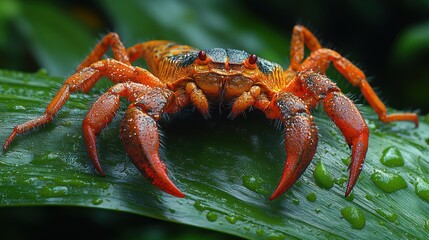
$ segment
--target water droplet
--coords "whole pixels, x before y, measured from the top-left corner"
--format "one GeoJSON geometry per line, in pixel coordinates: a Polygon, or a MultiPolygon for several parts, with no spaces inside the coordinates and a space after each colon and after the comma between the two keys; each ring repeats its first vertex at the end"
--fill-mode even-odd
{"type": "Polygon", "coordinates": [[[403,177],[397,174],[389,173],[377,170],[371,175],[371,179],[374,184],[380,189],[385,192],[390,193],[403,189],[407,187],[407,183],[405,181],[403,177]]]}
{"type": "Polygon", "coordinates": [[[229,215],[225,216],[225,218],[229,223],[234,224],[237,222],[239,218],[235,215],[229,215]]]}
{"type": "Polygon", "coordinates": [[[306,199],[311,202],[315,202],[317,199],[317,195],[313,192],[308,194],[307,193],[306,199]]]}
{"type": "Polygon", "coordinates": [[[267,239],[270,240],[282,240],[286,238],[286,237],[283,233],[273,232],[269,234],[268,233],[267,239]]]}
{"type": "Polygon", "coordinates": [[[429,203],[429,183],[424,179],[419,177],[416,182],[415,185],[415,193],[423,200],[429,203]]]}
{"type": "Polygon", "coordinates": [[[218,214],[215,212],[210,211],[210,213],[209,211],[206,215],[207,220],[209,220],[211,222],[215,222],[218,218],[218,214]]]}
{"type": "Polygon", "coordinates": [[[60,186],[50,187],[44,186],[46,187],[42,187],[39,192],[41,196],[46,198],[55,197],[61,197],[66,195],[68,191],[68,188],[64,186],[60,186]]]}
{"type": "Polygon", "coordinates": [[[38,164],[45,165],[55,163],[61,163],[62,161],[61,155],[59,153],[53,152],[49,152],[51,153],[47,153],[40,155],[34,157],[31,162],[33,164],[38,164]]]}
{"type": "Polygon", "coordinates": [[[398,215],[394,213],[389,212],[389,211],[378,208],[377,210],[376,208],[376,212],[384,218],[393,223],[394,222],[398,219],[398,215]]]}
{"type": "Polygon", "coordinates": [[[346,200],[350,202],[352,202],[353,201],[355,196],[353,191],[349,196],[345,197],[346,200]]]}
{"type": "Polygon", "coordinates": [[[349,166],[351,162],[351,157],[344,157],[346,158],[342,158],[341,161],[347,166],[349,166]]]}
{"type": "Polygon", "coordinates": [[[326,169],[321,160],[319,162],[314,170],[313,175],[316,184],[320,187],[325,189],[329,189],[333,187],[334,183],[329,173],[326,169]]]}
{"type": "Polygon", "coordinates": [[[264,230],[260,228],[256,230],[256,234],[259,236],[263,236],[264,234],[264,230]]]}
{"type": "Polygon", "coordinates": [[[367,193],[365,196],[366,199],[372,201],[373,201],[373,196],[371,194],[367,193]]]}
{"type": "Polygon", "coordinates": [[[262,194],[268,194],[268,190],[262,185],[265,183],[263,179],[259,177],[251,176],[243,176],[242,181],[244,186],[250,190],[257,193],[262,194]]]}
{"type": "Polygon", "coordinates": [[[352,205],[353,206],[348,206],[341,209],[341,213],[344,218],[348,221],[353,229],[362,229],[364,228],[366,223],[366,219],[362,212],[359,208],[352,205]]]}
{"type": "Polygon", "coordinates": [[[16,105],[14,108],[14,110],[23,111],[27,110],[26,109],[24,106],[20,105],[16,105]]]}
{"type": "Polygon", "coordinates": [[[65,127],[69,127],[73,126],[73,122],[69,120],[65,120],[61,122],[61,125],[65,127]]]}
{"type": "Polygon", "coordinates": [[[298,205],[300,204],[300,200],[296,198],[292,198],[294,199],[292,200],[293,204],[298,205]]]}
{"type": "Polygon", "coordinates": [[[99,198],[95,198],[97,199],[93,199],[92,202],[93,205],[99,205],[104,202],[103,201],[103,200],[99,198]]]}
{"type": "Polygon", "coordinates": [[[197,200],[194,205],[194,206],[197,210],[202,211],[206,209],[207,207],[202,201],[198,200],[197,200]]]}
{"type": "Polygon", "coordinates": [[[397,147],[392,146],[385,149],[384,150],[382,155],[380,159],[380,162],[386,166],[390,167],[394,167],[403,166],[404,164],[404,160],[402,155],[400,151],[397,147]]]}

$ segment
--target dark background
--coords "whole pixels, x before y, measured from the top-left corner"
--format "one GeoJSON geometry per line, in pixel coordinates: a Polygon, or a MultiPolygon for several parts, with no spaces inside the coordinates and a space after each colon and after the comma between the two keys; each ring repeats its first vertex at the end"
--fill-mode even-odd
{"type": "MultiPolygon", "coordinates": [[[[142,16],[134,19],[117,17],[112,8],[101,1],[36,1],[3,0],[0,4],[0,69],[7,69],[31,72],[44,68],[52,75],[64,77],[70,74],[100,38],[109,31],[118,31],[126,45],[135,43],[136,39],[145,40],[156,38],[166,38],[203,48],[219,43],[219,47],[241,48],[240,42],[232,39],[246,39],[245,34],[259,35],[267,40],[265,45],[255,44],[255,49],[243,49],[250,52],[254,51],[265,58],[287,65],[289,42],[280,43],[284,39],[289,39],[293,26],[298,23],[308,26],[319,38],[324,46],[335,49],[361,67],[388,106],[402,110],[418,111],[422,114],[428,114],[429,108],[429,0],[399,1],[375,1],[371,0],[349,1],[336,0],[322,1],[311,0],[291,1],[266,1],[248,0],[234,1],[183,1],[179,4],[174,1],[159,1],[159,6],[144,7],[147,1],[139,1],[142,16]],[[78,27],[74,32],[59,28],[55,30],[55,23],[64,19],[72,23],[69,28],[78,27]],[[179,8],[192,13],[188,19],[175,19],[175,13],[181,13],[179,8]],[[34,30],[31,26],[39,17],[47,23],[42,22],[46,32],[41,28],[34,30]],[[41,14],[46,7],[55,11],[54,15],[41,14]],[[45,40],[60,44],[58,49],[53,45],[46,48],[45,40]],[[217,37],[203,41],[206,31],[217,37]],[[266,47],[275,47],[279,52],[263,52],[266,47]],[[59,40],[49,35],[53,29],[59,36],[59,40]],[[155,17],[166,14],[167,18],[155,17]],[[169,17],[170,23],[162,22],[169,17]],[[132,31],[140,28],[142,32],[132,31]],[[151,22],[143,22],[149,18],[151,22]]],[[[101,210],[52,207],[21,207],[17,208],[0,208],[0,223],[3,234],[20,238],[46,236],[96,235],[105,239],[125,238],[130,239],[168,239],[172,237],[187,239],[223,239],[228,238],[221,234],[145,218],[140,216],[101,210]],[[49,225],[56,225],[47,231],[49,225]]],[[[131,17],[140,10],[135,8],[136,1],[120,1],[123,8],[129,9],[131,17]]]]}

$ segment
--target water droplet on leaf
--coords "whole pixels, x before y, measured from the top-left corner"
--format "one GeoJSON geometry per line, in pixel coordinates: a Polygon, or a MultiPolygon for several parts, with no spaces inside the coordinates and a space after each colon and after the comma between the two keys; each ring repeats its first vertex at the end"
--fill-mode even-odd
{"type": "Polygon", "coordinates": [[[315,180],[315,183],[320,187],[325,189],[329,189],[333,187],[334,183],[329,173],[326,169],[321,160],[317,165],[315,169],[314,168],[313,176],[315,180]]]}
{"type": "Polygon", "coordinates": [[[397,174],[389,173],[382,171],[377,170],[371,175],[371,179],[374,184],[380,189],[385,192],[390,193],[403,189],[407,187],[407,183],[405,181],[403,177],[397,174]]]}
{"type": "Polygon", "coordinates": [[[358,207],[352,206],[348,206],[343,208],[342,207],[341,212],[342,216],[348,221],[353,229],[362,229],[364,228],[366,223],[366,219],[362,212],[358,207]]]}
{"type": "Polygon", "coordinates": [[[389,147],[384,150],[382,155],[380,159],[380,162],[386,166],[390,167],[394,167],[403,166],[404,164],[404,160],[402,155],[400,151],[397,147],[392,146],[390,147],[389,147]]]}

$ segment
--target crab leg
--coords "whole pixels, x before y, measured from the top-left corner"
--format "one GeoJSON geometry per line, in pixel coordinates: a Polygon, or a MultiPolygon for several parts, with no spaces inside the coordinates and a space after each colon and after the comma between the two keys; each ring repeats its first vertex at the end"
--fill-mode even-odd
{"type": "Polygon", "coordinates": [[[194,82],[190,82],[186,84],[186,92],[190,97],[191,102],[192,102],[195,107],[206,119],[210,118],[209,108],[209,104],[207,99],[202,90],[198,88],[196,84],[194,82]]]}
{"type": "Polygon", "coordinates": [[[354,86],[359,86],[363,95],[369,104],[375,111],[381,121],[386,123],[394,121],[410,121],[414,122],[416,127],[418,126],[418,118],[416,114],[412,113],[407,113],[387,114],[387,110],[386,107],[374,91],[367,81],[364,73],[357,67],[347,59],[341,56],[338,52],[328,49],[323,48],[312,52],[308,58],[303,62],[299,70],[315,70],[313,71],[324,73],[329,62],[332,62],[335,68],[354,86]]]}
{"type": "Polygon", "coordinates": [[[148,178],[151,183],[160,189],[172,195],[179,197],[183,197],[185,196],[174,184],[168,177],[165,164],[159,159],[159,135],[157,126],[155,120],[146,113],[139,107],[135,105],[131,105],[125,113],[124,119],[121,122],[120,129],[120,133],[123,144],[130,158],[138,169],[148,178]]]}
{"type": "Polygon", "coordinates": [[[291,41],[290,58],[290,66],[292,70],[296,71],[299,69],[300,65],[304,58],[304,43],[309,48],[311,52],[315,51],[321,48],[321,45],[315,36],[308,29],[301,25],[296,25],[293,29],[292,37],[291,41]]]}
{"type": "Polygon", "coordinates": [[[343,134],[347,143],[351,148],[352,152],[351,157],[351,163],[349,167],[350,171],[350,174],[346,189],[345,196],[349,195],[357,181],[364,163],[365,158],[368,147],[369,130],[365,122],[360,113],[354,105],[351,100],[345,97],[345,95],[340,92],[329,92],[326,97],[323,104],[326,112],[343,134]]]}
{"type": "Polygon", "coordinates": [[[331,61],[334,66],[353,86],[359,86],[363,95],[370,105],[377,113],[381,121],[386,123],[394,121],[410,121],[414,122],[416,127],[418,126],[418,118],[416,114],[412,113],[407,113],[387,114],[386,106],[382,102],[367,81],[364,73],[347,59],[343,57],[337,52],[330,49],[322,48],[316,37],[306,28],[300,25],[296,25],[293,30],[291,42],[290,60],[291,62],[290,69],[296,71],[312,70],[324,74],[331,61]],[[312,54],[304,61],[304,47],[307,46],[312,54]]]}
{"type": "Polygon", "coordinates": [[[38,126],[51,122],[54,116],[68,100],[72,92],[80,91],[85,92],[89,91],[96,82],[103,76],[107,76],[113,83],[131,81],[141,83],[150,86],[165,86],[160,80],[144,69],[127,65],[114,59],[106,59],[92,64],[88,67],[82,69],[69,77],[53,99],[46,108],[44,115],[14,127],[13,131],[3,145],[3,149],[5,152],[7,148],[16,136],[16,135],[24,133],[38,126]]]}
{"type": "Polygon", "coordinates": [[[100,60],[110,47],[112,48],[112,52],[115,59],[128,65],[130,65],[130,61],[125,47],[121,41],[117,33],[111,32],[106,35],[96,46],[92,51],[82,62],[77,69],[78,71],[82,69],[91,65],[91,64],[100,60]]]}
{"type": "Polygon", "coordinates": [[[243,112],[253,105],[261,93],[261,90],[259,86],[252,86],[248,92],[243,92],[234,102],[232,106],[231,113],[230,111],[229,117],[232,119],[239,115],[239,114],[243,112]]]}
{"type": "Polygon", "coordinates": [[[274,200],[291,187],[303,173],[310,163],[316,151],[318,139],[317,132],[317,128],[311,115],[308,108],[301,99],[290,93],[284,92],[279,92],[277,98],[272,101],[267,112],[277,111],[281,120],[285,126],[284,143],[287,157],[284,170],[279,183],[276,189],[269,199],[274,200]]]}
{"type": "Polygon", "coordinates": [[[169,102],[172,92],[167,89],[161,88],[153,88],[143,85],[131,82],[117,84],[112,87],[95,102],[85,118],[82,125],[86,146],[91,160],[98,172],[103,175],[104,174],[99,163],[96,147],[96,137],[112,120],[120,104],[120,97],[125,97],[128,101],[133,102],[126,112],[120,128],[120,134],[126,150],[130,158],[139,170],[156,186],[162,190],[175,196],[183,197],[184,195],[174,184],[168,177],[164,163],[160,160],[158,152],[159,148],[159,140],[158,131],[155,120],[159,119],[160,115],[164,108],[169,102]]]}
{"type": "Polygon", "coordinates": [[[360,174],[365,158],[368,146],[369,131],[366,123],[360,113],[351,100],[348,99],[340,90],[337,86],[324,75],[311,71],[299,72],[296,79],[301,83],[306,92],[312,94],[309,97],[314,99],[319,102],[322,102],[326,112],[343,134],[347,143],[351,148],[352,152],[351,157],[350,174],[345,195],[348,196],[353,188],[360,174]]]}

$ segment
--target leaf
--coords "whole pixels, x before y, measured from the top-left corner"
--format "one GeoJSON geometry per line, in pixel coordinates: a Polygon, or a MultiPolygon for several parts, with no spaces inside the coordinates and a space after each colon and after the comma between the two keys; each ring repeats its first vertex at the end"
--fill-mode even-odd
{"type": "MultiPolygon", "coordinates": [[[[127,212],[219,231],[251,239],[259,238],[282,239],[287,237],[306,238],[423,238],[429,233],[429,204],[428,200],[429,182],[429,125],[423,120],[418,129],[409,123],[381,124],[372,110],[366,107],[360,107],[371,130],[370,145],[365,166],[351,198],[343,198],[348,173],[347,166],[350,152],[339,131],[322,111],[316,110],[314,114],[319,128],[320,139],[317,153],[312,163],[298,182],[285,195],[274,201],[269,201],[268,197],[276,187],[284,164],[285,154],[283,149],[281,132],[259,112],[253,111],[233,121],[226,118],[227,111],[220,107],[215,109],[223,111],[209,120],[205,120],[197,113],[189,109],[161,121],[163,144],[162,156],[174,181],[187,196],[182,199],[173,197],[158,190],[139,174],[126,155],[119,140],[118,126],[123,110],[97,139],[102,166],[107,176],[102,178],[94,170],[87,157],[81,132],[81,123],[90,105],[106,87],[106,83],[86,94],[78,93],[73,95],[53,121],[45,127],[19,137],[13,142],[6,153],[0,156],[0,206],[56,205],[81,206],[127,212]],[[387,178],[379,178],[380,174],[405,179],[406,187],[387,194],[377,187],[378,182],[387,178]],[[395,146],[405,161],[403,166],[393,167],[384,166],[380,160],[384,150],[395,146]],[[316,185],[313,172],[317,165],[322,163],[335,184],[331,189],[325,189],[316,185]]],[[[16,125],[41,115],[63,80],[47,76],[44,72],[30,74],[0,70],[0,139],[4,140],[16,125]]]]}
{"type": "Polygon", "coordinates": [[[424,22],[410,27],[399,36],[397,41],[394,47],[393,57],[397,62],[404,63],[411,60],[417,56],[421,55],[421,53],[429,50],[429,22],[424,22]]]}

